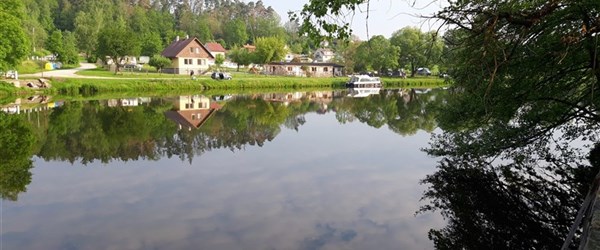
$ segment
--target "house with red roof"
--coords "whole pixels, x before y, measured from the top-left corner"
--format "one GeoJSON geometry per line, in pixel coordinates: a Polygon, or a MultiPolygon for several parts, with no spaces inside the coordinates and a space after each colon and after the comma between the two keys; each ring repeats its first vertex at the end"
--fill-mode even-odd
{"type": "Polygon", "coordinates": [[[164,69],[163,72],[176,74],[189,75],[193,72],[195,74],[203,74],[209,67],[209,61],[214,60],[214,57],[208,49],[196,38],[185,37],[187,38],[181,41],[177,35],[177,38],[166,48],[162,51],[161,55],[170,59],[172,64],[164,69]]]}
{"type": "Polygon", "coordinates": [[[216,58],[219,54],[223,56],[223,58],[225,58],[226,50],[221,44],[214,42],[207,42],[205,45],[205,46],[213,56],[214,57],[216,58]]]}

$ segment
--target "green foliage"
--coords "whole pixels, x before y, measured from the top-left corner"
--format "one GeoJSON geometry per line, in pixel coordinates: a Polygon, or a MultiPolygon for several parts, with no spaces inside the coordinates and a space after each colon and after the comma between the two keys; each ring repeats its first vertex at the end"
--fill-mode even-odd
{"type": "Polygon", "coordinates": [[[32,163],[31,159],[35,138],[29,125],[21,119],[21,117],[0,112],[0,139],[0,166],[0,198],[15,201],[18,199],[18,194],[26,191],[26,187],[31,181],[31,173],[32,163]]]}
{"type": "Polygon", "coordinates": [[[30,46],[29,45],[29,41],[21,25],[20,17],[24,15],[22,12],[22,4],[18,1],[14,2],[14,6],[10,5],[13,1],[3,1],[0,7],[0,20],[2,20],[2,25],[0,25],[0,45],[0,70],[4,71],[16,67],[29,53],[30,46]]]}
{"type": "Polygon", "coordinates": [[[103,24],[103,20],[102,16],[104,12],[100,9],[96,9],[89,13],[82,11],[77,14],[74,21],[75,27],[74,32],[78,42],[78,48],[85,53],[88,58],[92,56],[97,46],[98,42],[98,35],[103,24]]]}
{"type": "Polygon", "coordinates": [[[98,46],[96,51],[96,55],[103,60],[107,57],[111,59],[116,66],[115,70],[115,74],[118,72],[121,66],[120,63],[125,56],[134,56],[139,54],[139,44],[137,39],[132,39],[128,30],[124,28],[118,27],[107,27],[102,30],[99,35],[98,46]]]}
{"type": "Polygon", "coordinates": [[[285,47],[285,43],[282,38],[274,37],[258,37],[255,44],[256,48],[254,59],[254,62],[258,64],[263,64],[271,62],[275,62],[280,60],[284,58],[287,51],[286,51],[285,47]]]}
{"type": "MultiPolygon", "coordinates": [[[[427,152],[440,158],[437,172],[429,176],[424,182],[432,187],[425,196],[433,204],[424,210],[440,210],[450,223],[445,228],[432,230],[429,235],[439,249],[469,248],[478,249],[493,247],[502,241],[502,247],[510,249],[551,249],[560,248],[582,202],[591,178],[598,172],[598,166],[590,166],[585,160],[585,152],[598,143],[597,131],[600,119],[597,115],[599,100],[595,95],[600,89],[600,60],[597,56],[599,23],[590,22],[589,16],[598,13],[600,6],[596,1],[573,2],[569,1],[507,1],[472,3],[458,1],[436,15],[445,22],[454,24],[455,29],[446,33],[447,45],[446,56],[451,63],[450,71],[457,91],[443,108],[438,119],[445,132],[434,140],[427,152]]],[[[572,249],[577,248],[577,242],[569,242],[572,249]]]]}
{"type": "Polygon", "coordinates": [[[251,64],[253,59],[253,55],[246,49],[238,47],[235,47],[229,51],[229,56],[233,62],[234,62],[238,65],[238,69],[237,70],[239,71],[240,66],[247,66],[251,64]]]}
{"type": "Polygon", "coordinates": [[[367,42],[362,43],[358,46],[355,59],[358,63],[355,70],[360,71],[371,68],[380,72],[385,72],[389,69],[396,69],[398,66],[398,59],[399,47],[391,45],[389,40],[382,36],[375,36],[367,42]]]}
{"type": "Polygon", "coordinates": [[[224,62],[225,61],[225,57],[221,54],[217,54],[219,55],[216,55],[215,60],[215,64],[217,67],[221,67],[221,66],[224,62]]]}
{"type": "Polygon", "coordinates": [[[45,47],[48,50],[54,55],[58,57],[64,53],[63,44],[63,38],[62,31],[58,30],[54,30],[46,42],[45,47]]]}
{"type": "Polygon", "coordinates": [[[78,51],[76,45],[76,39],[74,34],[68,31],[66,31],[63,36],[62,48],[63,50],[61,55],[60,53],[58,58],[62,63],[72,65],[78,65],[79,61],[78,51]]]}
{"type": "Polygon", "coordinates": [[[405,27],[393,33],[390,39],[391,43],[399,48],[398,61],[400,67],[409,66],[409,67],[413,77],[419,67],[430,67],[439,62],[443,48],[443,43],[440,37],[439,38],[435,32],[422,32],[420,29],[411,27],[405,27]]]}
{"type": "Polygon", "coordinates": [[[227,47],[240,46],[246,43],[248,39],[248,35],[246,29],[246,24],[242,20],[238,19],[234,19],[225,24],[224,33],[225,31],[224,37],[227,47]]]}
{"type": "Polygon", "coordinates": [[[171,60],[165,57],[158,54],[157,54],[153,56],[152,57],[149,62],[149,65],[155,67],[159,73],[163,70],[162,69],[170,65],[171,65],[171,60]]]}
{"type": "Polygon", "coordinates": [[[152,32],[150,33],[146,33],[144,37],[141,42],[141,55],[147,56],[154,55],[159,53],[164,49],[160,35],[157,33],[152,32]]]}
{"type": "Polygon", "coordinates": [[[300,14],[294,13],[290,15],[291,20],[301,21],[301,23],[299,31],[301,35],[307,35],[314,41],[318,41],[340,39],[345,40],[350,37],[352,31],[350,25],[351,22],[346,22],[342,19],[337,22],[333,22],[331,17],[335,17],[350,16],[344,11],[349,10],[353,11],[357,10],[358,5],[365,3],[365,0],[337,0],[331,1],[309,0],[309,3],[305,4],[300,14]]]}

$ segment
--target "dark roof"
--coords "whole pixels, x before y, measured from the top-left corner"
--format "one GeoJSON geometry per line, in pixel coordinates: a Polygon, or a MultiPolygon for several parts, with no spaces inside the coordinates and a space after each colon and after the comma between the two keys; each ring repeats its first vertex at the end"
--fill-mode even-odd
{"type": "Polygon", "coordinates": [[[177,40],[172,43],[162,51],[161,55],[168,58],[176,58],[179,53],[188,45],[194,41],[195,41],[207,52],[208,52],[209,56],[214,58],[208,49],[195,37],[191,38],[190,38],[182,40],[177,40]]]}
{"type": "Polygon", "coordinates": [[[226,51],[221,44],[213,42],[209,42],[205,44],[205,47],[211,52],[226,52],[226,51]]]}
{"type": "Polygon", "coordinates": [[[339,67],[343,67],[345,66],[334,63],[317,63],[315,62],[311,63],[293,62],[270,62],[272,63],[268,63],[268,65],[276,65],[289,66],[287,65],[296,66],[324,66],[339,67]]]}

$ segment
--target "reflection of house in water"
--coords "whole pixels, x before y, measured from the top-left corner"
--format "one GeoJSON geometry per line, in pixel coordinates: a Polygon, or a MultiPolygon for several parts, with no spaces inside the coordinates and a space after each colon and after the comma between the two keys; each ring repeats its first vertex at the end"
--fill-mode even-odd
{"type": "Polygon", "coordinates": [[[0,112],[3,112],[11,114],[16,114],[38,112],[52,109],[61,106],[65,103],[62,101],[57,101],[55,102],[50,100],[51,98],[47,96],[42,96],[36,95],[28,98],[18,98],[12,103],[6,105],[0,106],[0,112]]]}
{"type": "Polygon", "coordinates": [[[186,128],[190,130],[194,128],[198,128],[204,124],[215,112],[221,108],[221,105],[215,102],[211,102],[210,98],[200,95],[194,95],[190,96],[180,96],[173,101],[175,109],[165,112],[166,117],[172,120],[178,124],[180,129],[186,128]]]}
{"type": "Polygon", "coordinates": [[[311,92],[307,94],[308,99],[312,102],[317,103],[321,106],[320,107],[317,111],[318,114],[324,114],[327,112],[328,108],[328,104],[329,104],[333,101],[333,97],[334,95],[332,91],[314,91],[316,92],[311,92]]]}
{"type": "Polygon", "coordinates": [[[263,100],[271,102],[278,102],[282,103],[287,106],[291,103],[296,102],[300,102],[304,100],[307,100],[312,103],[317,103],[322,105],[325,110],[327,109],[327,104],[331,103],[333,99],[333,95],[334,95],[332,91],[316,91],[314,92],[305,92],[283,93],[278,93],[264,94],[260,96],[263,100]]]}
{"type": "Polygon", "coordinates": [[[296,92],[292,93],[275,93],[265,94],[261,95],[262,99],[266,101],[273,102],[280,102],[287,106],[289,103],[299,101],[304,97],[304,93],[299,92],[296,92]]]}

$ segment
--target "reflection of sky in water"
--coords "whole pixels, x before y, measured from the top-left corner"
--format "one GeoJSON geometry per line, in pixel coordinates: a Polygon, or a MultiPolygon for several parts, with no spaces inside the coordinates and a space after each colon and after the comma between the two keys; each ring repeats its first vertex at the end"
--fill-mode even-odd
{"type": "Polygon", "coordinates": [[[175,159],[165,159],[158,161],[115,162],[107,165],[96,163],[85,166],[60,162],[47,162],[37,159],[32,182],[28,187],[28,192],[20,195],[18,202],[4,201],[3,244],[5,249],[431,249],[432,245],[426,235],[428,228],[441,226],[441,218],[430,214],[415,216],[424,187],[417,182],[432,171],[435,161],[418,150],[425,146],[430,135],[423,133],[404,138],[384,128],[376,129],[357,122],[341,125],[336,121],[333,112],[326,115],[306,114],[307,123],[297,131],[284,129],[272,142],[268,142],[262,147],[248,146],[242,151],[216,150],[195,158],[192,164],[175,159]]]}

